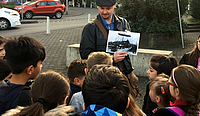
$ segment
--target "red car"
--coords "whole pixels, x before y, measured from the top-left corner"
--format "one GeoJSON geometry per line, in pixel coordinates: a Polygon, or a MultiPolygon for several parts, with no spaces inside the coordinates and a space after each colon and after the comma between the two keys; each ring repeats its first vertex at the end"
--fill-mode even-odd
{"type": "MultiPolygon", "coordinates": [[[[50,16],[50,18],[53,18],[54,16],[58,19],[60,19],[64,13],[66,9],[65,5],[60,2],[60,0],[40,0],[36,1],[33,1],[23,5],[23,16],[28,19],[30,19],[34,16],[50,16]]],[[[16,9],[21,15],[22,13],[22,8],[21,6],[17,6],[13,9],[16,9]]]]}

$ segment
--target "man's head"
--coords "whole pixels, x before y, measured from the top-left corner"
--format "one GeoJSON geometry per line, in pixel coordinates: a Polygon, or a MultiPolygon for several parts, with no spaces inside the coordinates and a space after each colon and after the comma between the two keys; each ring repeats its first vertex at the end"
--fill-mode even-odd
{"type": "Polygon", "coordinates": [[[122,74],[118,68],[113,66],[107,65],[96,65],[92,67],[92,68],[87,74],[82,87],[82,92],[85,104],[85,107],[87,107],[92,104],[103,105],[101,106],[107,107],[111,109],[120,113],[123,113],[125,109],[127,106],[129,99],[128,101],[129,91],[129,87],[127,78],[122,74]]]}
{"type": "Polygon", "coordinates": [[[7,41],[8,40],[4,37],[0,35],[0,59],[3,59],[5,55],[5,53],[4,46],[7,41]]]}
{"type": "Polygon", "coordinates": [[[114,11],[114,8],[116,8],[116,0],[96,0],[97,5],[98,7],[99,13],[102,18],[106,20],[109,19],[111,20],[112,19],[112,15],[114,11]]]}
{"type": "Polygon", "coordinates": [[[89,71],[92,67],[93,66],[97,64],[101,64],[112,65],[113,61],[112,62],[112,57],[109,53],[101,52],[93,52],[88,56],[87,63],[87,68],[89,71]]]}
{"type": "Polygon", "coordinates": [[[72,62],[70,64],[67,71],[68,79],[69,77],[70,82],[78,86],[82,87],[83,82],[85,77],[85,71],[84,71],[86,67],[86,60],[80,59],[76,59],[78,60],[75,60],[72,62]]]}
{"type": "Polygon", "coordinates": [[[36,68],[36,72],[34,70],[34,76],[37,76],[37,74],[35,73],[39,73],[41,69],[42,62],[45,58],[45,49],[43,45],[39,42],[36,40],[29,37],[23,36],[18,37],[20,38],[15,38],[11,40],[10,40],[6,43],[4,47],[6,52],[5,59],[6,57],[7,62],[10,67],[13,74],[19,74],[23,72],[26,68],[30,68],[30,70],[34,68],[35,70],[36,68]]]}

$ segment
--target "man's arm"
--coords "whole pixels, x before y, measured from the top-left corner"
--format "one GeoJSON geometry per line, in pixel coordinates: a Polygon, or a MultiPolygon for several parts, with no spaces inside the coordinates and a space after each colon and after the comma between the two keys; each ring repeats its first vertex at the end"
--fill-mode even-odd
{"type": "Polygon", "coordinates": [[[95,51],[95,44],[96,46],[95,41],[95,30],[94,25],[93,25],[90,23],[86,25],[83,30],[82,33],[81,41],[79,50],[81,58],[83,59],[87,59],[87,58],[90,53],[95,51]]]}

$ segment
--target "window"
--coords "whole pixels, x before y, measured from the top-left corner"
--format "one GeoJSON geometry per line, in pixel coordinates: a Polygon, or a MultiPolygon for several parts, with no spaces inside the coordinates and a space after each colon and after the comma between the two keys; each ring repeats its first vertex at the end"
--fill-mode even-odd
{"type": "Polygon", "coordinates": [[[40,6],[46,6],[46,1],[42,1],[37,4],[40,6]]]}
{"type": "Polygon", "coordinates": [[[48,1],[48,5],[57,5],[56,2],[52,1],[48,1]]]}

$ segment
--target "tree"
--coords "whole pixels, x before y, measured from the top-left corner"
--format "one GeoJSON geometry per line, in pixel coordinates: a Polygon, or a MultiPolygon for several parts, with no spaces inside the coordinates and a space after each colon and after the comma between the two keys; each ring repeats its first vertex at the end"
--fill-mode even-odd
{"type": "MultiPolygon", "coordinates": [[[[129,21],[132,31],[136,32],[145,33],[169,33],[174,34],[177,32],[179,32],[179,22],[178,18],[177,5],[176,0],[120,0],[120,2],[122,5],[120,8],[116,9],[116,14],[125,18],[129,21]]],[[[188,0],[182,0],[180,2],[181,12],[182,16],[185,12],[185,9],[188,3],[188,0]]],[[[182,22],[183,24],[185,23],[183,22],[182,22]]],[[[183,28],[184,30],[184,25],[183,28]]]]}
{"type": "Polygon", "coordinates": [[[196,19],[200,20],[200,1],[198,0],[192,0],[191,3],[190,8],[191,6],[191,16],[196,19]]]}

